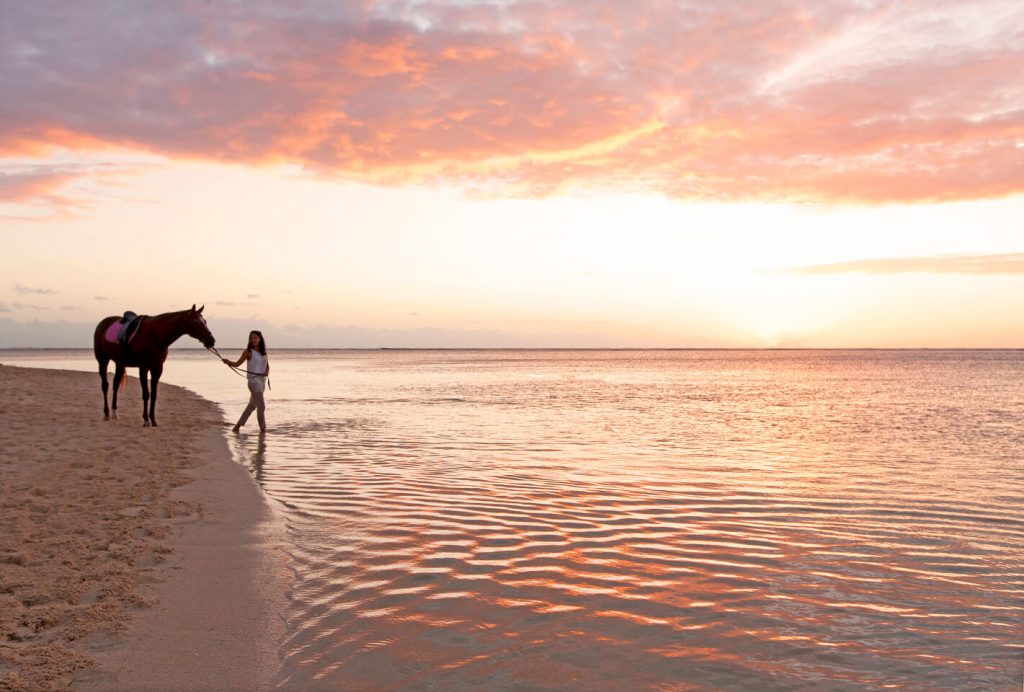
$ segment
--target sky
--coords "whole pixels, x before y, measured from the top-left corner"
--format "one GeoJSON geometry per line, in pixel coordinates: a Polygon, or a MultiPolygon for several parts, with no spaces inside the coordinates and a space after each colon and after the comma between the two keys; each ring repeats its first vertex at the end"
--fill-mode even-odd
{"type": "Polygon", "coordinates": [[[0,0],[0,347],[89,347],[95,322],[126,310],[152,315],[200,304],[219,345],[244,344],[248,329],[260,328],[272,347],[715,347],[1023,348],[1024,339],[1024,5],[1018,0],[818,0],[814,2],[519,0],[76,2],[0,0]]]}

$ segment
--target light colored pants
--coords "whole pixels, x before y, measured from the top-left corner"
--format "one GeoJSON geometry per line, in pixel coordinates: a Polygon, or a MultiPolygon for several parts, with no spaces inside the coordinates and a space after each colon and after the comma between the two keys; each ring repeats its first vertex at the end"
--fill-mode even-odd
{"type": "Polygon", "coordinates": [[[249,378],[248,385],[250,393],[250,399],[247,406],[235,426],[241,428],[246,422],[255,409],[259,425],[261,432],[266,430],[264,393],[264,377],[249,378]]]}

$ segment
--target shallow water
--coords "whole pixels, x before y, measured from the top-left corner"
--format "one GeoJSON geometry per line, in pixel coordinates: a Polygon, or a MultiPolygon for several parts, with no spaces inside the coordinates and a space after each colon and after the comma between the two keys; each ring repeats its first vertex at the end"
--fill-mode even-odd
{"type": "MultiPolygon", "coordinates": [[[[912,688],[1021,689],[1024,661],[1024,351],[280,351],[271,353],[270,435],[243,434],[231,443],[271,497],[281,503],[296,566],[281,683],[287,687],[484,689],[823,688],[895,685],[912,688]]],[[[245,384],[203,351],[174,351],[164,376],[222,404],[231,419],[247,400],[245,384]]],[[[0,363],[93,369],[88,352],[0,352],[0,363]]],[[[121,417],[140,415],[138,392],[128,391],[121,417]]]]}

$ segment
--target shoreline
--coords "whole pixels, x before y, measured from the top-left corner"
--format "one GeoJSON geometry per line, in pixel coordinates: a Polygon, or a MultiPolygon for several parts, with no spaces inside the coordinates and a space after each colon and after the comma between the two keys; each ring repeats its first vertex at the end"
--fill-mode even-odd
{"type": "Polygon", "coordinates": [[[219,406],[181,387],[160,383],[159,428],[141,427],[141,398],[136,377],[121,392],[120,420],[102,421],[102,397],[95,373],[2,366],[0,375],[0,521],[10,528],[0,540],[0,689],[269,689],[280,667],[279,643],[283,637],[287,582],[286,561],[272,507],[247,469],[232,458],[219,406]]]}

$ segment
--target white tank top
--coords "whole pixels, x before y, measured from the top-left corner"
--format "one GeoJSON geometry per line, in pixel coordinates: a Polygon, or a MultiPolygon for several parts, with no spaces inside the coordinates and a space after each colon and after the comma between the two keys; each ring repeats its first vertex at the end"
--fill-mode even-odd
{"type": "Polygon", "coordinates": [[[250,379],[256,379],[256,376],[265,374],[267,367],[268,357],[253,349],[250,349],[250,357],[248,361],[247,370],[250,379]]]}

